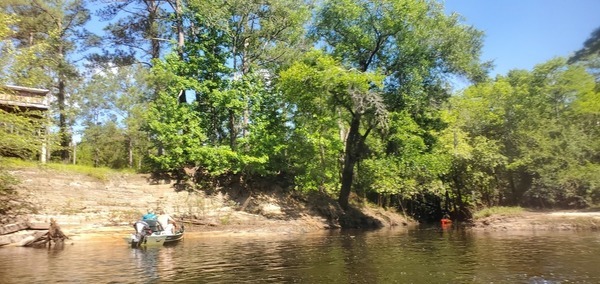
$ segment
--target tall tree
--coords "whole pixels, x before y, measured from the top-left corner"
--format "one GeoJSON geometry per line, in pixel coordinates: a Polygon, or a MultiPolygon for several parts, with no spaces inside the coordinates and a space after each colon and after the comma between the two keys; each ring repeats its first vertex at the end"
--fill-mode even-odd
{"type": "Polygon", "coordinates": [[[39,42],[43,43],[44,48],[36,50],[35,54],[40,60],[33,65],[16,71],[15,83],[28,82],[34,74],[26,71],[42,71],[48,80],[40,82],[49,82],[39,87],[49,88],[56,97],[56,103],[60,141],[60,157],[64,160],[69,160],[69,148],[71,141],[71,127],[73,123],[73,114],[71,109],[73,105],[70,101],[70,96],[75,93],[74,82],[79,78],[79,73],[75,65],[74,55],[87,47],[86,42],[90,35],[83,27],[90,18],[89,12],[82,0],[53,0],[49,1],[25,0],[5,3],[5,9],[15,14],[20,20],[14,27],[15,33],[14,39],[20,47],[26,48],[35,46],[39,42]]]}
{"type": "MultiPolygon", "coordinates": [[[[106,63],[110,62],[121,66],[134,64],[139,62],[151,66],[152,59],[157,59],[161,57],[163,52],[164,46],[168,41],[167,31],[170,23],[168,14],[166,10],[167,6],[165,1],[150,0],[128,0],[122,1],[112,2],[100,9],[96,13],[103,21],[109,21],[109,23],[104,29],[106,33],[103,39],[106,44],[101,54],[92,54],[90,57],[93,61],[101,63],[106,63]]],[[[102,0],[95,1],[103,3],[102,0]]]]}
{"type": "MultiPolygon", "coordinates": [[[[336,140],[340,146],[343,138],[331,130],[336,129],[340,122],[350,129],[344,151],[341,146],[337,147],[344,155],[343,177],[351,177],[341,180],[342,188],[349,188],[347,183],[352,181],[352,173],[347,172],[365,151],[365,139],[377,125],[385,124],[387,112],[376,86],[381,84],[383,77],[373,72],[363,72],[347,69],[334,59],[314,50],[308,54],[304,59],[295,63],[280,74],[279,87],[284,91],[286,100],[293,105],[291,112],[295,135],[298,140],[293,142],[309,149],[313,147],[309,141],[315,141],[317,148],[308,158],[319,157],[315,169],[323,174],[327,174],[326,168],[335,167],[335,163],[328,163],[324,154],[336,148],[336,140]],[[361,122],[366,124],[367,129],[365,133],[360,133],[361,122]],[[327,144],[329,149],[323,149],[327,144]]],[[[317,176],[319,187],[323,186],[324,176],[317,176]]],[[[337,159],[337,153],[333,153],[333,161],[337,159]]],[[[349,197],[349,192],[344,196],[349,197]]]]}
{"type": "MultiPolygon", "coordinates": [[[[306,5],[287,0],[269,1],[216,1],[194,0],[185,2],[184,12],[186,28],[183,56],[178,52],[176,57],[170,55],[153,69],[155,76],[161,76],[161,83],[175,79],[183,89],[175,91],[165,84],[161,84],[161,97],[170,92],[173,97],[180,98],[195,94],[195,103],[182,107],[186,113],[189,107],[193,107],[194,117],[172,114],[172,119],[161,126],[150,122],[149,129],[156,135],[161,135],[167,124],[186,124],[175,119],[191,119],[201,127],[208,140],[195,141],[207,152],[212,150],[231,157],[232,172],[238,172],[239,165],[249,161],[260,161],[245,169],[262,170],[267,156],[271,154],[273,146],[282,144],[285,135],[281,135],[284,121],[279,119],[281,103],[277,101],[279,95],[274,92],[271,81],[275,70],[283,62],[289,61],[297,52],[292,48],[303,41],[304,24],[310,15],[306,5]],[[262,139],[266,137],[272,137],[267,141],[262,139]]],[[[186,164],[206,165],[211,158],[203,154],[203,160],[193,160],[189,154],[185,160],[186,164]]],[[[167,168],[172,169],[181,162],[169,164],[167,168]]],[[[152,105],[158,109],[167,105],[152,105]]],[[[176,108],[164,111],[180,110],[176,108]]],[[[278,151],[279,156],[284,151],[278,151]]],[[[197,146],[190,143],[190,147],[197,146]]]]}
{"type": "MultiPolygon", "coordinates": [[[[93,165],[99,165],[96,160],[100,155],[109,156],[95,150],[94,146],[102,144],[106,145],[116,140],[123,144],[120,148],[125,148],[127,153],[124,157],[117,157],[121,161],[127,161],[127,167],[134,167],[134,157],[140,166],[141,156],[147,140],[141,130],[143,123],[143,110],[147,108],[147,101],[150,96],[150,90],[144,83],[148,75],[146,69],[138,65],[98,69],[97,73],[92,75],[81,90],[83,96],[80,115],[80,121],[85,128],[83,140],[87,143],[87,147],[95,151],[92,158],[96,161],[93,165]],[[119,135],[99,135],[98,130],[105,130],[111,127],[118,130],[119,135]]],[[[115,164],[111,161],[105,161],[109,164],[115,164]]],[[[80,156],[77,161],[83,162],[80,156]]],[[[112,151],[107,146],[105,150],[112,151]]],[[[122,165],[125,163],[120,162],[116,163],[122,165]]]]}
{"type": "Polygon", "coordinates": [[[146,130],[150,133],[150,138],[156,147],[163,150],[151,153],[149,158],[153,161],[153,170],[175,171],[184,166],[194,163],[200,154],[202,144],[206,137],[203,129],[201,129],[201,118],[193,109],[193,104],[181,104],[175,94],[180,94],[181,90],[197,88],[197,82],[191,78],[178,75],[183,63],[176,54],[172,53],[166,57],[164,61],[157,61],[152,70],[152,79],[164,83],[164,88],[159,90],[158,96],[152,101],[146,114],[146,130]]]}
{"type": "MultiPolygon", "coordinates": [[[[304,33],[304,24],[309,16],[308,6],[302,2],[288,0],[266,1],[251,1],[247,0],[223,1],[189,0],[189,9],[194,17],[194,28],[191,34],[191,41],[199,44],[194,45],[199,48],[212,48],[208,50],[189,50],[194,57],[203,57],[216,56],[226,60],[231,68],[227,84],[228,91],[222,92],[222,104],[227,105],[227,133],[229,137],[229,145],[233,150],[238,147],[237,139],[246,137],[250,131],[250,122],[252,115],[252,108],[261,108],[253,105],[261,101],[257,92],[249,92],[248,88],[259,76],[264,80],[273,74],[273,69],[280,63],[290,59],[295,53],[292,48],[302,42],[304,33]]],[[[221,68],[215,72],[221,72],[226,71],[221,68]]]]}
{"type": "MultiPolygon", "coordinates": [[[[450,75],[464,75],[477,81],[485,76],[485,70],[478,60],[480,54],[482,33],[469,26],[462,25],[457,15],[446,16],[442,6],[436,1],[348,0],[332,0],[324,2],[324,7],[317,13],[317,20],[313,34],[325,44],[327,48],[346,65],[364,72],[371,70],[380,70],[387,75],[384,97],[388,111],[398,111],[407,110],[422,128],[440,128],[441,124],[435,116],[435,108],[448,97],[450,92],[446,78],[450,75]]],[[[366,137],[373,127],[367,125],[361,126],[362,117],[356,112],[351,119],[353,122],[347,130],[346,147],[347,151],[342,176],[342,186],[339,199],[340,205],[346,209],[352,184],[354,168],[361,154],[355,146],[355,137],[366,137]],[[362,135],[358,131],[365,131],[362,135]]]]}
{"type": "Polygon", "coordinates": [[[569,63],[573,63],[579,61],[587,59],[587,58],[600,55],[600,26],[593,31],[588,39],[584,42],[583,46],[580,50],[576,51],[574,55],[569,58],[569,63]]]}
{"type": "MultiPolygon", "coordinates": [[[[0,112],[0,152],[0,156],[17,156],[23,158],[32,158],[38,153],[45,139],[40,139],[40,135],[34,135],[39,133],[40,129],[46,129],[47,125],[47,121],[41,112],[21,109],[17,108],[12,109],[4,105],[0,112]]],[[[28,73],[26,69],[18,68],[30,65],[34,65],[35,61],[32,55],[43,49],[39,46],[25,50],[17,50],[15,45],[19,42],[13,42],[16,36],[18,31],[14,29],[15,25],[20,22],[19,17],[11,12],[10,6],[0,6],[0,46],[0,86],[0,93],[5,94],[12,94],[13,90],[4,87],[5,84],[13,83],[17,81],[12,71],[21,71],[22,73],[28,73]]],[[[8,175],[0,167],[0,183],[7,184],[4,186],[0,186],[0,193],[1,195],[9,184],[8,175]]],[[[30,76],[29,78],[33,82],[42,77],[36,76],[30,76]]]]}
{"type": "Polygon", "coordinates": [[[13,56],[12,51],[13,46],[9,40],[13,34],[13,32],[10,28],[16,21],[15,15],[10,15],[4,8],[0,10],[0,56],[3,60],[0,63],[0,84],[2,85],[6,84],[7,75],[6,72],[10,62],[13,56]]]}
{"type": "Polygon", "coordinates": [[[121,79],[119,85],[118,96],[114,103],[114,108],[121,126],[123,128],[128,156],[128,166],[132,168],[136,167],[140,169],[144,158],[148,150],[149,146],[148,135],[143,129],[145,123],[145,111],[147,111],[149,102],[152,92],[152,88],[148,83],[148,71],[140,66],[130,66],[132,67],[120,68],[117,74],[121,79]]]}

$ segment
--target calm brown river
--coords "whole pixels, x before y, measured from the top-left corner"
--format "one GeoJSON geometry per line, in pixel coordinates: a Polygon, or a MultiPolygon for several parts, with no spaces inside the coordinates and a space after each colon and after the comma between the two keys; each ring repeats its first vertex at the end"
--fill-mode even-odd
{"type": "Polygon", "coordinates": [[[460,230],[444,231],[438,228],[423,228],[411,230],[397,229],[392,230],[335,232],[320,234],[249,237],[212,237],[190,234],[177,246],[145,249],[131,249],[119,238],[97,241],[79,241],[60,249],[40,249],[13,247],[0,248],[0,283],[270,283],[600,283],[600,232],[529,232],[519,233],[497,232],[489,233],[460,230]]]}

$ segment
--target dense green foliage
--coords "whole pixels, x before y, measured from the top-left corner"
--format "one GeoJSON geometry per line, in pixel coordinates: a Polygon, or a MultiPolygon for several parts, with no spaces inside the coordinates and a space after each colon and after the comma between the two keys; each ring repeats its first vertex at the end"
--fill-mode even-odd
{"type": "Polygon", "coordinates": [[[4,110],[0,109],[0,137],[0,156],[10,156],[28,159],[35,158],[42,146],[45,142],[43,136],[39,135],[40,132],[45,131],[46,123],[43,117],[40,116],[40,112],[33,111],[16,113],[8,112],[4,110]]]}
{"type": "Polygon", "coordinates": [[[598,174],[599,169],[598,116],[600,95],[595,89],[594,77],[581,66],[565,64],[565,60],[559,58],[536,66],[531,72],[515,70],[504,76],[498,76],[495,80],[468,88],[464,93],[453,100],[451,110],[456,117],[455,130],[469,135],[459,139],[458,144],[464,143],[467,151],[455,155],[462,155],[463,170],[459,172],[462,190],[474,194],[473,199],[488,205],[520,204],[529,206],[544,207],[559,205],[563,207],[584,207],[599,201],[600,193],[598,174]]]}
{"type": "MultiPolygon", "coordinates": [[[[51,89],[57,96],[55,113],[64,154],[73,126],[82,139],[77,148],[77,163],[116,168],[130,167],[200,181],[234,176],[245,182],[265,177],[304,192],[319,191],[337,196],[342,209],[364,199],[400,209],[419,218],[434,219],[448,212],[457,218],[469,218],[474,207],[517,205],[536,207],[584,207],[600,201],[600,103],[596,31],[578,54],[567,61],[559,58],[542,63],[531,70],[514,70],[505,75],[487,78],[489,63],[479,61],[483,33],[462,23],[458,15],[447,15],[438,1],[350,0],[304,1],[205,0],[119,1],[94,12],[108,22],[102,36],[92,36],[82,29],[89,16],[83,1],[50,1],[42,8],[35,1],[11,0],[2,6],[0,33],[4,40],[0,72],[15,70],[11,76],[1,73],[3,82],[51,89]],[[75,57],[82,47],[97,46],[100,39],[103,47],[85,55],[87,65],[75,66],[75,57]],[[474,84],[452,96],[452,78],[466,78],[474,84]],[[70,28],[60,27],[69,19],[70,28]],[[26,37],[28,31],[40,36],[26,37]]],[[[14,153],[29,153],[38,146],[22,139],[11,145],[14,153]]]]}

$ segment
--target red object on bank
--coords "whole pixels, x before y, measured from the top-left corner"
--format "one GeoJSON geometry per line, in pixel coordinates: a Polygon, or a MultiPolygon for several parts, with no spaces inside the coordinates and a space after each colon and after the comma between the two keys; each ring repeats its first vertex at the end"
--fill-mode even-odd
{"type": "Polygon", "coordinates": [[[450,219],[445,218],[441,219],[441,224],[444,225],[448,225],[452,223],[452,220],[450,219]]]}

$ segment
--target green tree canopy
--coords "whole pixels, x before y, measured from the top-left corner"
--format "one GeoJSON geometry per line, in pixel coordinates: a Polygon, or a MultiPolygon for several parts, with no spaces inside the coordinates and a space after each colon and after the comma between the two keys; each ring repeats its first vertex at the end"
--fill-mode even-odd
{"type": "MultiPolygon", "coordinates": [[[[595,103],[591,102],[592,98],[598,98],[593,76],[581,66],[566,64],[566,60],[558,58],[536,66],[531,72],[520,70],[511,71],[507,76],[498,76],[494,81],[468,88],[462,96],[453,101],[453,109],[458,115],[456,127],[470,135],[460,142],[474,148],[483,145],[482,141],[490,145],[487,156],[495,157],[496,162],[490,161],[486,162],[487,168],[477,167],[485,173],[485,177],[495,176],[494,180],[489,180],[486,187],[478,187],[473,184],[464,187],[471,190],[489,188],[493,185],[494,191],[480,192],[492,204],[517,204],[533,206],[584,206],[593,202],[598,190],[595,177],[584,181],[580,173],[597,167],[598,130],[590,124],[598,121],[595,111],[589,112],[595,103]]],[[[472,161],[464,166],[476,169],[472,161]]],[[[469,180],[467,175],[461,180],[469,180]]]]}

